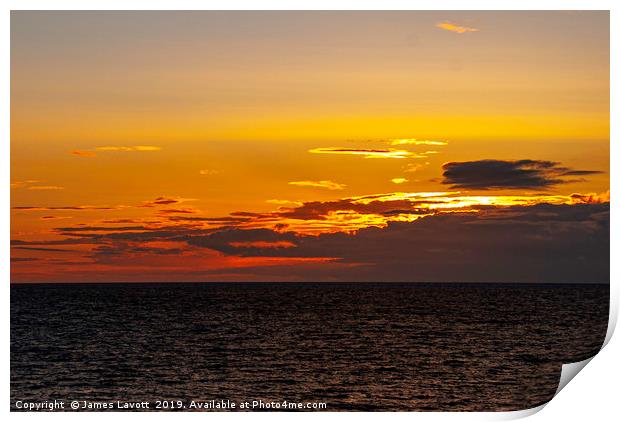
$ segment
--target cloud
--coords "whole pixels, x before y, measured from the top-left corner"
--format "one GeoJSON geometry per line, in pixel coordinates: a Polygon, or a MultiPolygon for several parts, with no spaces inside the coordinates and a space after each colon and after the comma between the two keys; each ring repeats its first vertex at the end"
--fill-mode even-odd
{"type": "Polygon", "coordinates": [[[266,249],[273,248],[277,249],[282,248],[292,248],[297,246],[293,242],[287,241],[239,241],[237,242],[229,242],[230,246],[237,248],[251,248],[266,249]]]}
{"type": "Polygon", "coordinates": [[[211,169],[202,169],[198,171],[200,175],[214,175],[220,173],[220,171],[219,170],[211,169]]]}
{"type": "MultiPolygon", "coordinates": [[[[324,233],[316,236],[266,229],[244,229],[232,228],[208,232],[187,228],[180,228],[174,231],[156,230],[150,233],[147,238],[174,241],[181,239],[193,247],[211,249],[229,256],[329,259],[336,263],[326,275],[330,280],[353,281],[465,281],[512,282],[607,282],[609,278],[609,204],[543,204],[529,206],[483,207],[476,212],[440,213],[423,217],[411,222],[390,222],[385,228],[367,227],[352,233],[324,233]]],[[[299,269],[284,262],[269,269],[272,273],[291,278],[312,279],[317,273],[310,268],[299,269]]],[[[145,240],[144,233],[124,233],[123,242],[139,242],[145,240]]],[[[115,244],[108,244],[108,253],[114,253],[115,244]]],[[[127,243],[119,243],[118,248],[126,248],[127,243]]]]}
{"type": "Polygon", "coordinates": [[[155,200],[144,201],[137,207],[146,208],[151,208],[166,205],[178,204],[189,201],[193,201],[196,199],[188,198],[180,198],[176,197],[176,198],[162,196],[154,199],[155,200]]]}
{"type": "Polygon", "coordinates": [[[102,146],[94,148],[98,151],[105,152],[148,152],[157,151],[161,150],[161,147],[148,145],[139,145],[135,146],[102,146]]]}
{"type": "Polygon", "coordinates": [[[33,184],[40,183],[40,181],[38,180],[24,180],[22,181],[12,181],[10,184],[11,189],[15,189],[22,188],[29,186],[33,184]]]}
{"type": "Polygon", "coordinates": [[[158,216],[159,215],[180,214],[193,214],[198,212],[196,209],[192,208],[176,208],[174,209],[161,209],[157,211],[158,216]]]}
{"type": "Polygon", "coordinates": [[[71,153],[70,154],[82,157],[88,158],[95,157],[96,155],[96,153],[92,151],[84,150],[73,150],[69,152],[71,153]]]}
{"type": "Polygon", "coordinates": [[[395,184],[400,184],[404,183],[408,181],[408,179],[404,178],[394,178],[390,180],[392,181],[391,182],[395,184]]]}
{"type": "Polygon", "coordinates": [[[90,226],[79,226],[77,227],[59,227],[55,229],[56,232],[64,234],[67,234],[79,232],[99,232],[103,231],[106,232],[111,231],[115,232],[132,231],[138,231],[151,230],[145,226],[134,226],[112,227],[90,226]]]}
{"type": "MultiPolygon", "coordinates": [[[[500,282],[609,282],[609,203],[600,204],[563,205],[541,204],[530,206],[490,207],[474,213],[442,213],[421,218],[411,222],[392,222],[385,228],[369,227],[353,233],[327,233],[316,236],[294,235],[290,232],[280,233],[268,230],[231,230],[188,238],[192,245],[216,249],[224,253],[242,256],[305,257],[330,257],[343,264],[358,264],[330,270],[331,279],[346,281],[473,281],[500,282]],[[236,242],[290,242],[297,246],[286,248],[261,247],[249,248],[236,246],[236,242]]],[[[295,273],[295,267],[281,268],[282,273],[295,273]]]]}
{"type": "Polygon", "coordinates": [[[418,140],[414,138],[410,138],[406,139],[394,139],[390,141],[391,146],[406,145],[425,145],[440,146],[444,146],[448,144],[448,142],[444,141],[421,140],[418,140]]]}
{"type": "Polygon", "coordinates": [[[437,23],[436,26],[437,27],[441,29],[461,34],[472,32],[478,32],[479,30],[480,29],[469,27],[461,26],[445,21],[443,22],[437,23]]]}
{"type": "Polygon", "coordinates": [[[29,211],[50,211],[54,210],[67,211],[79,211],[102,210],[111,210],[123,208],[124,207],[119,206],[115,207],[103,206],[78,205],[80,206],[48,206],[50,207],[42,206],[13,206],[12,209],[14,210],[29,211]]]}
{"type": "Polygon", "coordinates": [[[582,194],[574,193],[570,195],[571,203],[578,204],[587,203],[585,204],[601,203],[610,202],[610,192],[609,190],[603,193],[592,193],[582,194]]]}
{"type": "Polygon", "coordinates": [[[18,246],[14,246],[11,248],[21,250],[37,251],[48,252],[74,252],[73,250],[69,249],[48,248],[42,247],[38,247],[18,246]]]}
{"type": "Polygon", "coordinates": [[[67,216],[61,216],[48,215],[44,216],[41,216],[40,219],[45,220],[53,220],[66,219],[70,219],[73,217],[67,216]]]}
{"type": "Polygon", "coordinates": [[[429,162],[426,162],[422,164],[416,163],[410,164],[405,168],[404,172],[408,172],[412,173],[417,171],[430,164],[429,162]]]}
{"type": "Polygon", "coordinates": [[[330,147],[323,148],[316,148],[309,150],[310,153],[321,154],[331,154],[354,155],[362,156],[365,158],[393,158],[397,159],[410,158],[422,158],[423,156],[409,151],[391,148],[383,149],[358,149],[352,148],[330,147]]]}
{"type": "Polygon", "coordinates": [[[60,186],[48,185],[50,186],[30,186],[26,189],[31,190],[62,190],[65,188],[60,186]]]}
{"type": "Polygon", "coordinates": [[[73,150],[69,153],[81,157],[89,158],[97,156],[97,152],[150,152],[157,151],[161,150],[161,147],[148,145],[137,145],[135,146],[100,146],[90,150],[73,150]]]}
{"type": "Polygon", "coordinates": [[[180,200],[175,198],[163,197],[159,197],[155,199],[150,201],[144,201],[140,207],[154,207],[160,205],[169,205],[179,203],[182,201],[180,200]]]}
{"type": "Polygon", "coordinates": [[[267,203],[278,205],[288,205],[299,206],[303,204],[303,202],[297,201],[286,200],[278,199],[271,199],[264,201],[267,203]]]}
{"type": "Polygon", "coordinates": [[[605,282],[609,277],[609,205],[606,194],[574,194],[570,196],[531,195],[527,196],[469,197],[453,192],[395,192],[322,202],[309,202],[294,208],[285,208],[269,213],[238,212],[228,217],[202,217],[173,215],[156,225],[94,226],[82,225],[56,228],[53,233],[67,238],[51,240],[12,240],[12,247],[45,251],[59,245],[79,245],[79,259],[109,266],[110,279],[126,271],[138,271],[150,277],[157,268],[157,279],[199,279],[215,271],[230,271],[231,265],[246,268],[230,278],[240,280],[260,279],[295,280],[389,281],[452,281],[605,282]],[[299,222],[310,225],[324,223],[319,232],[297,230],[299,222]],[[355,230],[347,231],[344,216],[356,218],[355,230]],[[412,215],[414,220],[392,219],[400,215],[412,215]],[[208,266],[202,260],[211,256],[208,266]]]}
{"type": "Polygon", "coordinates": [[[142,221],[138,219],[122,218],[118,219],[101,220],[101,223],[108,224],[128,224],[141,223],[142,221]]]}
{"type": "Polygon", "coordinates": [[[37,261],[41,260],[39,258],[27,257],[11,257],[10,260],[10,262],[28,262],[37,261]]]}
{"type": "Polygon", "coordinates": [[[24,188],[30,190],[60,190],[64,189],[64,187],[53,185],[38,185],[43,182],[40,180],[26,180],[22,181],[14,181],[10,183],[11,189],[15,189],[24,188]]]}
{"type": "Polygon", "coordinates": [[[451,185],[452,188],[475,189],[545,189],[560,184],[582,181],[584,179],[572,179],[566,177],[575,176],[581,176],[602,173],[598,171],[584,170],[574,170],[561,166],[556,162],[536,160],[518,160],[514,161],[489,159],[485,160],[462,162],[449,162],[443,165],[443,177],[442,184],[451,185]]]}
{"type": "Polygon", "coordinates": [[[342,184],[328,180],[322,180],[320,181],[297,181],[289,182],[290,185],[309,187],[314,187],[323,188],[331,190],[342,190],[347,186],[344,184],[342,184]]]}
{"type": "Polygon", "coordinates": [[[342,213],[351,212],[363,215],[369,214],[380,215],[392,215],[398,212],[412,214],[420,214],[427,213],[428,209],[415,209],[415,203],[407,199],[401,199],[382,201],[384,200],[372,200],[366,201],[353,198],[346,198],[333,201],[320,202],[320,201],[307,202],[300,206],[292,208],[281,208],[276,214],[279,218],[301,220],[326,220],[333,213],[342,213]]]}

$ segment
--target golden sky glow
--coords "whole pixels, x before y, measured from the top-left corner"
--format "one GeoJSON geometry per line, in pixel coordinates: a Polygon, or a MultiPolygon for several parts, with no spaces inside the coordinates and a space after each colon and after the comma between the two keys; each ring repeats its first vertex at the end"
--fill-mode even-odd
{"type": "Polygon", "coordinates": [[[329,255],[294,256],[297,243],[285,233],[308,236],[386,227],[446,213],[494,214],[490,207],[530,207],[540,204],[571,205],[603,203],[609,200],[609,14],[602,12],[13,12],[11,30],[11,141],[12,269],[14,281],[107,280],[165,279],[167,275],[190,267],[214,272],[207,276],[185,271],[186,279],[240,280],[277,279],[279,275],[264,274],[265,268],[294,265],[303,268],[362,268],[369,262],[329,255]],[[187,239],[234,227],[239,230],[266,229],[268,237],[230,239],[231,251],[187,239]]]}

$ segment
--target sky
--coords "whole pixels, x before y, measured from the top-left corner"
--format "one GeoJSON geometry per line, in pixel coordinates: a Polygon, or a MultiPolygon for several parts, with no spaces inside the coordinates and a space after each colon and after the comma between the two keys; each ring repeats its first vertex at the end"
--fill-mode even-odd
{"type": "Polygon", "coordinates": [[[609,12],[420,12],[117,12],[13,11],[11,19],[11,282],[226,281],[448,281],[609,282],[609,12]]]}

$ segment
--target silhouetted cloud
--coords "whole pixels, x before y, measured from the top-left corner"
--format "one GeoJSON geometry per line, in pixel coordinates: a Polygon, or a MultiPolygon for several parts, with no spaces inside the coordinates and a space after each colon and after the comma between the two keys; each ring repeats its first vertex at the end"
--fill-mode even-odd
{"type": "Polygon", "coordinates": [[[243,256],[312,257],[328,257],[337,259],[344,264],[361,264],[331,271],[332,278],[349,281],[466,281],[515,282],[607,282],[609,278],[609,203],[601,204],[564,205],[539,204],[532,206],[494,207],[483,208],[475,213],[443,213],[424,217],[412,222],[390,222],[386,228],[369,227],[353,233],[327,233],[316,236],[295,235],[289,232],[280,233],[268,230],[230,230],[189,238],[191,244],[215,249],[224,253],[243,256]],[[289,242],[294,245],[284,248],[235,248],[235,242],[289,242]]]}
{"type": "MultiPolygon", "coordinates": [[[[605,282],[609,277],[609,192],[565,195],[537,194],[523,195],[469,196],[456,191],[445,192],[390,192],[324,201],[300,202],[279,200],[270,202],[283,206],[267,212],[238,211],[225,216],[194,215],[198,210],[178,204],[191,199],[163,196],[131,206],[134,212],[146,206],[151,217],[106,219],[54,228],[41,240],[14,240],[10,243],[17,258],[52,254],[44,261],[60,265],[82,265],[87,272],[87,263],[107,266],[105,278],[122,273],[137,275],[144,268],[158,268],[157,279],[202,279],[208,275],[214,280],[220,275],[236,279],[376,281],[478,281],[605,282]]],[[[538,188],[568,181],[595,172],[567,168],[553,162],[530,160],[510,161],[485,160],[463,163],[447,163],[444,168],[446,180],[465,187],[488,188],[492,186],[538,188]]],[[[81,205],[53,207],[16,206],[14,210],[115,210],[126,206],[108,207],[81,205]]],[[[28,260],[17,259],[13,265],[27,272],[28,260]]],[[[44,213],[42,217],[53,217],[55,213],[44,213]]]]}
{"type": "Polygon", "coordinates": [[[604,193],[591,193],[583,194],[575,193],[570,195],[571,201],[576,204],[583,203],[604,203],[610,201],[610,190],[604,193]]]}
{"type": "Polygon", "coordinates": [[[160,205],[166,205],[175,204],[181,202],[179,199],[173,198],[163,197],[159,197],[155,199],[150,201],[144,201],[142,205],[139,206],[144,207],[154,207],[160,205]]]}
{"type": "Polygon", "coordinates": [[[10,260],[10,262],[29,262],[41,260],[39,258],[29,257],[11,257],[10,260]]]}
{"type": "Polygon", "coordinates": [[[115,232],[128,231],[140,231],[149,230],[149,228],[145,226],[121,226],[123,227],[115,226],[116,227],[108,226],[89,226],[85,226],[69,227],[59,227],[54,230],[60,233],[69,234],[75,232],[94,232],[103,231],[107,232],[111,231],[115,232]]]}
{"type": "Polygon", "coordinates": [[[13,246],[13,249],[26,250],[32,251],[53,252],[74,252],[73,250],[67,249],[50,248],[40,247],[19,246],[13,246]]]}
{"type": "Polygon", "coordinates": [[[558,162],[525,159],[512,161],[487,159],[483,160],[463,162],[449,162],[443,165],[443,177],[442,184],[451,185],[452,188],[475,189],[544,189],[560,184],[581,181],[581,179],[572,179],[566,177],[577,176],[582,176],[600,173],[599,171],[585,170],[575,170],[561,166],[558,162]]]}
{"type": "Polygon", "coordinates": [[[187,198],[175,198],[162,196],[154,199],[155,200],[143,201],[138,207],[146,208],[150,208],[168,205],[179,204],[189,201],[193,201],[195,199],[187,198]]]}

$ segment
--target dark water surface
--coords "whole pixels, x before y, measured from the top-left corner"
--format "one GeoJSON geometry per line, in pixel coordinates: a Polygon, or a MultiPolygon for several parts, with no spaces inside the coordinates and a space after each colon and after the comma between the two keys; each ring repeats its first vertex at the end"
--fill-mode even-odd
{"type": "Polygon", "coordinates": [[[211,400],[318,401],[327,403],[327,410],[520,410],[551,400],[559,381],[561,364],[584,359],[596,353],[604,340],[607,324],[609,287],[598,285],[317,284],[123,284],[91,285],[11,285],[11,407],[16,400],[40,401],[45,400],[211,400]]]}

